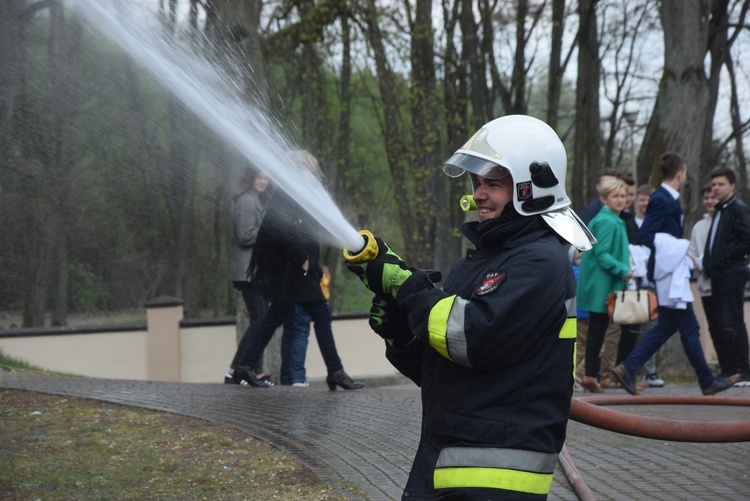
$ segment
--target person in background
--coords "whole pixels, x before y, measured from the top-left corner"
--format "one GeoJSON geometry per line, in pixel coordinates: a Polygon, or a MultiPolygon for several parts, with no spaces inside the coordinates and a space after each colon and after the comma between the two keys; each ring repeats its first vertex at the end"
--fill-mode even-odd
{"type": "MultiPolygon", "coordinates": [[[[597,195],[583,210],[580,214],[582,221],[588,225],[592,218],[597,215],[603,205],[601,197],[597,195]]],[[[603,184],[612,180],[620,179],[621,175],[616,169],[610,168],[606,168],[598,171],[595,187],[598,195],[603,184]]],[[[610,342],[606,345],[616,347],[603,354],[612,358],[610,354],[616,349],[617,343],[620,337],[621,329],[619,325],[610,323],[604,335],[605,339],[610,342]]],[[[583,341],[579,344],[577,341],[577,349],[581,347],[581,351],[577,354],[585,359],[585,349],[586,343],[584,334],[583,341]]],[[[580,375],[584,374],[585,363],[579,367],[580,375]]],[[[607,386],[611,378],[604,378],[603,383],[607,386]]],[[[588,330],[588,315],[584,323],[587,332],[588,330]]],[[[579,385],[582,377],[577,377],[579,385]]],[[[583,329],[579,327],[579,332],[583,329]]]]}
{"type": "Polygon", "coordinates": [[[694,225],[691,234],[690,243],[687,254],[696,260],[696,276],[697,285],[708,327],[721,369],[729,362],[720,339],[717,339],[717,328],[716,309],[711,292],[711,280],[705,276],[702,260],[705,247],[708,238],[712,217],[718,200],[713,196],[711,184],[709,183],[701,189],[700,194],[703,205],[707,213],[694,225]]]}
{"type": "MultiPolygon", "coordinates": [[[[600,196],[596,196],[580,213],[580,217],[584,224],[588,224],[598,213],[603,205],[600,196]]],[[[599,195],[601,187],[606,182],[620,178],[620,174],[616,169],[610,168],[600,170],[597,174],[597,178],[595,188],[599,195]]]]}
{"type": "Polygon", "coordinates": [[[370,325],[386,342],[386,355],[391,364],[421,387],[423,413],[420,441],[402,499],[547,499],[560,450],[564,443],[573,390],[574,347],[576,331],[575,284],[572,267],[565,253],[562,234],[580,249],[589,249],[593,238],[573,212],[565,188],[567,159],[565,148],[554,130],[542,121],[527,116],[508,115],[487,123],[444,164],[443,171],[453,178],[468,172],[473,188],[478,220],[464,224],[460,230],[476,246],[453,266],[442,290],[434,286],[430,272],[413,270],[379,238],[375,237],[378,253],[359,262],[347,261],[347,268],[358,274],[367,288],[374,292],[370,325]]]}
{"type": "Polygon", "coordinates": [[[635,209],[634,220],[639,229],[644,221],[650,197],[654,190],[649,185],[640,185],[636,190],[635,203],[634,205],[635,209]]]}
{"type": "MultiPolygon", "coordinates": [[[[605,389],[614,389],[622,387],[613,377],[611,370],[620,361],[619,357],[624,347],[635,347],[640,330],[640,325],[618,325],[610,322],[605,334],[600,357],[600,386],[605,389]]],[[[638,227],[634,219],[634,215],[631,209],[636,194],[635,181],[630,175],[624,174],[619,177],[626,184],[626,206],[619,214],[620,218],[624,221],[629,244],[629,248],[638,243],[638,227]]],[[[630,267],[633,268],[633,262],[630,267]]]]}
{"type": "MultiPolygon", "coordinates": [[[[264,350],[277,328],[289,319],[296,304],[311,318],[319,347],[328,372],[326,383],[332,392],[339,386],[349,391],[363,388],[364,384],[352,380],[345,371],[336,349],[331,326],[332,318],[331,312],[320,286],[322,272],[318,264],[319,252],[318,224],[286,193],[278,192],[268,210],[260,230],[251,263],[252,279],[261,286],[265,297],[271,304],[264,318],[249,329],[249,341],[238,355],[235,373],[251,386],[266,387],[259,383],[264,350]]],[[[307,151],[299,150],[290,153],[290,163],[307,168],[295,174],[308,178],[309,183],[317,182],[319,167],[317,159],[307,151]]]]}
{"type": "MultiPolygon", "coordinates": [[[[252,166],[248,166],[239,178],[232,195],[234,203],[232,213],[232,224],[229,263],[229,278],[234,288],[240,292],[248,313],[251,325],[264,317],[267,308],[267,304],[258,285],[249,279],[249,267],[253,251],[266,208],[273,191],[270,187],[269,180],[266,174],[258,171],[252,166]]],[[[236,353],[224,380],[225,384],[241,384],[241,380],[235,376],[234,371],[237,360],[236,353]]],[[[249,326],[241,339],[239,351],[248,341],[249,326]]]]}
{"type": "MultiPolygon", "coordinates": [[[[309,387],[306,376],[305,362],[309,339],[311,318],[301,306],[294,305],[291,317],[285,322],[281,345],[282,357],[280,380],[282,385],[289,385],[297,387],[309,387]]],[[[321,266],[322,276],[320,283],[321,290],[327,302],[330,298],[330,272],[328,266],[321,266]]]]}
{"type": "Polygon", "coordinates": [[[682,210],[678,201],[679,191],[687,182],[687,165],[683,157],[675,152],[667,152],[660,157],[662,183],[650,198],[645,219],[639,231],[641,242],[652,249],[648,265],[648,279],[656,284],[659,305],[657,325],[648,332],[627,358],[613,370],[613,374],[627,391],[634,395],[640,395],[635,382],[635,373],[678,329],[685,353],[696,371],[700,388],[704,395],[714,395],[731,387],[733,383],[728,378],[715,378],[707,366],[699,337],[699,326],[692,307],[692,295],[689,285],[689,277],[692,260],[686,255],[689,242],[681,240],[684,231],[682,210]]]}
{"type": "MultiPolygon", "coordinates": [[[[585,364],[586,340],[589,323],[589,315],[588,311],[582,310],[577,304],[576,313],[577,322],[576,347],[576,354],[575,377],[576,389],[580,390],[584,389],[581,382],[585,374],[585,364]]],[[[576,282],[576,288],[578,291],[578,284],[580,265],[581,251],[571,245],[568,252],[569,258],[571,262],[576,282]]]]}
{"type": "Polygon", "coordinates": [[[627,185],[620,179],[606,181],[601,187],[600,194],[603,205],[599,213],[590,221],[589,228],[597,241],[592,250],[582,255],[579,274],[579,285],[577,297],[581,308],[589,312],[589,329],[587,334],[586,347],[585,375],[580,379],[584,389],[598,394],[603,391],[598,381],[599,370],[610,369],[601,365],[600,352],[610,321],[606,305],[607,296],[614,291],[624,288],[627,281],[634,277],[630,264],[627,233],[624,220],[620,218],[620,214],[625,207],[627,200],[627,185]]]}
{"type": "MultiPolygon", "coordinates": [[[[635,277],[639,286],[656,293],[654,284],[647,280],[647,266],[651,252],[650,248],[644,245],[631,245],[630,249],[635,271],[635,277]]],[[[644,221],[650,197],[654,189],[647,185],[641,185],[636,189],[634,222],[639,230],[644,221]]],[[[656,366],[656,352],[644,363],[643,387],[663,387],[665,383],[663,379],[659,377],[656,366]]],[[[621,363],[632,351],[637,343],[631,345],[627,339],[624,345],[621,339],[617,360],[617,364],[621,363]]],[[[640,325],[638,336],[640,338],[657,324],[655,319],[640,325]]]]}
{"type": "Polygon", "coordinates": [[[711,280],[716,329],[711,332],[717,351],[722,373],[739,386],[750,386],[750,369],[748,336],[744,318],[744,294],[749,275],[748,270],[747,256],[750,252],[750,213],[746,205],[735,196],[736,174],[730,168],[718,168],[711,172],[712,195],[718,200],[713,216],[708,238],[704,248],[702,263],[705,277],[711,280]]]}

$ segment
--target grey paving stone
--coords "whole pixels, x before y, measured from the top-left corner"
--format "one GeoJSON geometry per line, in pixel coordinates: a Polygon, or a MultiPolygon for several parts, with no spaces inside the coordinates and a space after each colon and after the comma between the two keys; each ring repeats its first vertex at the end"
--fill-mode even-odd
{"type": "MultiPolygon", "coordinates": [[[[322,382],[312,384],[310,388],[279,387],[260,389],[220,384],[199,384],[61,377],[15,372],[0,373],[0,387],[90,398],[199,418],[234,427],[292,454],[324,481],[337,485],[344,480],[356,484],[369,500],[399,499],[419,438],[421,407],[418,388],[408,385],[383,386],[371,385],[363,390],[329,392],[322,382]]],[[[626,436],[571,421],[568,428],[567,447],[582,477],[599,500],[644,499],[710,499],[735,500],[750,499],[750,443],[701,444],[663,441],[626,436]]],[[[698,421],[750,420],[750,407],[726,406],[626,405],[615,409],[641,416],[698,421]]],[[[574,500],[579,498],[558,464],[549,500],[574,500]]],[[[668,386],[648,393],[666,395],[698,395],[697,387],[668,386]]],[[[732,388],[722,396],[750,399],[750,388],[732,388]]]]}

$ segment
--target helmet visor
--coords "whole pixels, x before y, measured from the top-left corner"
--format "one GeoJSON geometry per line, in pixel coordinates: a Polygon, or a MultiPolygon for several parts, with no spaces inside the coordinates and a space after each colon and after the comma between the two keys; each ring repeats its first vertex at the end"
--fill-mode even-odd
{"type": "Polygon", "coordinates": [[[510,171],[496,163],[462,153],[456,153],[446,161],[442,167],[444,173],[450,177],[459,177],[467,171],[471,173],[485,178],[494,179],[501,179],[511,174],[510,171]]]}

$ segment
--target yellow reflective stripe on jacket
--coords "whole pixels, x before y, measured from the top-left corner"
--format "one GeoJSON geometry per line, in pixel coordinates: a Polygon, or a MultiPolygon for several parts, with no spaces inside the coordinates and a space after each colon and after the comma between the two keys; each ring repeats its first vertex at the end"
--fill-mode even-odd
{"type": "Polygon", "coordinates": [[[441,300],[433,306],[429,314],[428,327],[429,341],[431,346],[443,356],[461,365],[471,367],[468,359],[466,335],[464,330],[465,308],[469,302],[455,295],[452,295],[441,300]]]}
{"type": "Polygon", "coordinates": [[[565,301],[566,311],[567,311],[566,320],[558,336],[561,339],[575,339],[577,335],[577,321],[576,298],[574,297],[565,301]]]}
{"type": "Polygon", "coordinates": [[[442,450],[437,462],[433,479],[435,489],[456,488],[496,488],[534,494],[547,494],[550,490],[555,466],[557,462],[557,454],[497,448],[466,448],[455,447],[442,450]]]}
{"type": "MultiPolygon", "coordinates": [[[[571,339],[575,340],[577,336],[577,318],[576,297],[574,297],[565,301],[567,313],[567,317],[561,330],[558,337],[561,339],[571,339]]],[[[573,358],[572,362],[573,372],[573,381],[576,377],[577,345],[577,342],[573,342],[573,358]]]]}
{"type": "Polygon", "coordinates": [[[507,469],[487,468],[447,468],[434,471],[434,489],[459,488],[493,488],[533,494],[549,494],[554,474],[544,474],[532,473],[507,469]]]}

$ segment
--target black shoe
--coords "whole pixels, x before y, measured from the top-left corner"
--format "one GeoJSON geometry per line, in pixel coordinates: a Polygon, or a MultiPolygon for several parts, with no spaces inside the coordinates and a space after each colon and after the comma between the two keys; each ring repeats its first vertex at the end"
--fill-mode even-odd
{"type": "Polygon", "coordinates": [[[625,390],[632,395],[640,395],[636,385],[634,376],[625,366],[621,364],[616,366],[613,370],[613,375],[622,385],[625,390]]]}
{"type": "Polygon", "coordinates": [[[241,368],[239,367],[234,369],[234,377],[240,379],[240,384],[242,384],[260,388],[269,388],[275,385],[270,380],[270,376],[258,377],[252,368],[241,368]]]}
{"type": "Polygon", "coordinates": [[[327,376],[326,381],[330,391],[335,391],[339,385],[346,390],[354,390],[363,388],[365,385],[361,383],[353,381],[342,369],[327,376]]]}
{"type": "Polygon", "coordinates": [[[247,383],[243,381],[238,377],[237,378],[238,371],[233,371],[235,372],[226,372],[224,380],[224,384],[244,385],[248,384],[247,383]]]}
{"type": "Polygon", "coordinates": [[[718,377],[707,387],[702,389],[703,395],[708,396],[714,395],[721,392],[731,388],[734,384],[731,379],[727,378],[722,378],[718,377]]]}

